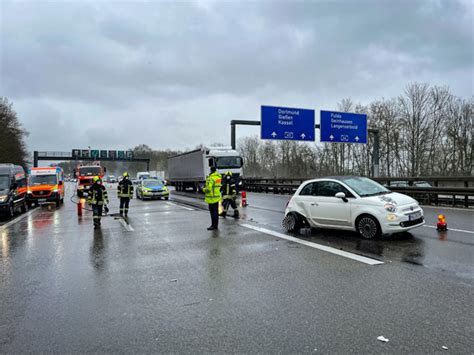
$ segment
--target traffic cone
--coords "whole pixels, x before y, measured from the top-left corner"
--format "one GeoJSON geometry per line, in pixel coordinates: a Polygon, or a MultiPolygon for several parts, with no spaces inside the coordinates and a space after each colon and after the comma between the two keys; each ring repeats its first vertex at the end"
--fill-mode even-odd
{"type": "Polygon", "coordinates": [[[447,231],[447,227],[446,216],[444,214],[440,214],[438,215],[437,230],[440,231],[447,231]]]}
{"type": "Polygon", "coordinates": [[[247,207],[247,196],[245,191],[242,191],[241,194],[241,207],[247,207]]]}

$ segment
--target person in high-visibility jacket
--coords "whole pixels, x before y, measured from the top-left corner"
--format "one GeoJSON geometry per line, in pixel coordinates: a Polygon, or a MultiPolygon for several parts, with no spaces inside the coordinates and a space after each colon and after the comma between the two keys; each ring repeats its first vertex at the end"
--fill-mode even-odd
{"type": "Polygon", "coordinates": [[[217,171],[216,167],[211,167],[211,174],[207,177],[203,191],[205,194],[205,202],[209,205],[209,209],[211,216],[211,226],[206,229],[210,230],[214,230],[218,229],[219,211],[219,203],[221,199],[221,190],[222,177],[217,171]]]}
{"type": "Polygon", "coordinates": [[[117,190],[117,195],[120,200],[120,208],[119,210],[120,216],[124,216],[127,217],[129,208],[130,199],[133,199],[133,194],[134,188],[132,183],[127,172],[124,172],[122,180],[119,182],[117,190]]]}
{"type": "Polygon", "coordinates": [[[88,194],[87,203],[92,206],[93,212],[93,222],[95,228],[99,228],[101,224],[101,220],[103,208],[105,206],[108,204],[108,195],[105,186],[101,182],[100,178],[96,176],[93,179],[93,183],[88,190],[88,194]]]}
{"type": "Polygon", "coordinates": [[[224,174],[221,190],[223,210],[220,216],[226,217],[229,206],[233,209],[234,213],[233,218],[239,218],[239,211],[237,208],[236,202],[237,190],[235,181],[232,176],[232,173],[229,171],[224,174]]]}

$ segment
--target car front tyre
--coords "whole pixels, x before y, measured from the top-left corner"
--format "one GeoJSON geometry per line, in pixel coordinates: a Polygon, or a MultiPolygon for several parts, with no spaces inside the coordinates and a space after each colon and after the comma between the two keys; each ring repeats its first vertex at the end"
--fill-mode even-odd
{"type": "Polygon", "coordinates": [[[283,220],[282,223],[283,228],[288,232],[297,232],[301,227],[301,222],[298,216],[294,213],[288,213],[283,220]]]}
{"type": "Polygon", "coordinates": [[[366,215],[367,216],[362,216],[358,221],[357,226],[357,230],[360,236],[361,236],[366,239],[373,239],[381,235],[381,229],[377,221],[374,217],[366,215]]]}

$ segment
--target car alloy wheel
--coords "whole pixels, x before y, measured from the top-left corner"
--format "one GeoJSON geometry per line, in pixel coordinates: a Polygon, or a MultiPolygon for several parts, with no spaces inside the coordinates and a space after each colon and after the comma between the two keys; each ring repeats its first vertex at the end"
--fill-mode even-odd
{"type": "Polygon", "coordinates": [[[368,239],[372,239],[376,237],[379,232],[379,228],[376,221],[371,217],[367,216],[360,219],[358,223],[358,231],[360,235],[364,238],[368,239]]]}
{"type": "Polygon", "coordinates": [[[290,213],[286,215],[283,220],[282,223],[283,228],[288,232],[293,232],[297,230],[298,228],[299,222],[297,219],[296,215],[294,213],[290,213]]]}

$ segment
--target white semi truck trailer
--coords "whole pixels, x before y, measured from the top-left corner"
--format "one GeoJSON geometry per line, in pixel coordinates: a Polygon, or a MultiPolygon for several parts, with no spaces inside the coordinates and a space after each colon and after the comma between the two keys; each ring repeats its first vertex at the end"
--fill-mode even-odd
{"type": "Polygon", "coordinates": [[[242,175],[243,160],[236,150],[229,147],[211,147],[207,148],[203,148],[172,156],[168,158],[168,181],[175,187],[177,191],[184,191],[188,189],[195,191],[201,191],[204,185],[206,178],[210,173],[210,168],[215,166],[219,173],[223,174],[228,171],[232,172],[233,176],[238,184],[242,175]]]}

